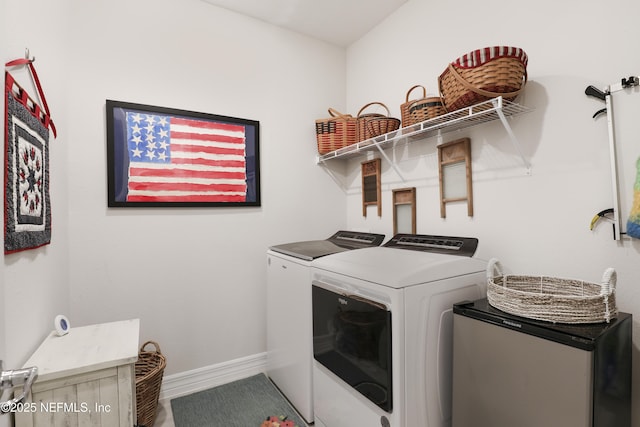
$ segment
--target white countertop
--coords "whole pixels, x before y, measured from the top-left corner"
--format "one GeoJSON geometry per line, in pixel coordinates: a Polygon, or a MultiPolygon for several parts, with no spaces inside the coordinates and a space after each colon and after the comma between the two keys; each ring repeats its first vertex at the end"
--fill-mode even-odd
{"type": "Polygon", "coordinates": [[[59,337],[53,330],[23,367],[38,366],[38,381],[45,381],[122,365],[136,362],[138,357],[139,345],[139,319],[126,320],[80,327],[71,327],[68,334],[59,337]]]}

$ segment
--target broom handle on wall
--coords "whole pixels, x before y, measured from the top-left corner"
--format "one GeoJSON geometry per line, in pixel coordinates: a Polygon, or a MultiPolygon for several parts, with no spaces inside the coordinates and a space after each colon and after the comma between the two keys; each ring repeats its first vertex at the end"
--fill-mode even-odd
{"type": "Polygon", "coordinates": [[[618,82],[612,84],[607,88],[605,101],[608,114],[607,113],[608,130],[610,150],[610,157],[612,178],[613,214],[613,238],[617,241],[621,240],[622,227],[619,196],[619,188],[616,151],[615,136],[613,118],[612,93],[639,85],[640,79],[636,76],[631,76],[628,78],[623,78],[618,82]]]}
{"type": "Polygon", "coordinates": [[[611,175],[613,204],[613,240],[620,241],[620,230],[621,226],[620,213],[619,190],[618,179],[616,150],[614,130],[613,119],[613,113],[610,89],[608,90],[605,99],[607,113],[608,133],[610,156],[611,175]]]}

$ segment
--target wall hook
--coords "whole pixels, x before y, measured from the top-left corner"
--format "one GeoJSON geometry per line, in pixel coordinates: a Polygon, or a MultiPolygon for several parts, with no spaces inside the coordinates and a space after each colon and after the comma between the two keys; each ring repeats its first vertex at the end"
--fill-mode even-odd
{"type": "Polygon", "coordinates": [[[25,48],[25,59],[27,59],[30,63],[35,62],[35,57],[30,57],[30,53],[28,48],[25,48]]]}
{"type": "Polygon", "coordinates": [[[637,86],[640,84],[640,79],[636,76],[631,76],[627,79],[623,78],[621,80],[621,85],[623,88],[627,88],[637,86]]]}

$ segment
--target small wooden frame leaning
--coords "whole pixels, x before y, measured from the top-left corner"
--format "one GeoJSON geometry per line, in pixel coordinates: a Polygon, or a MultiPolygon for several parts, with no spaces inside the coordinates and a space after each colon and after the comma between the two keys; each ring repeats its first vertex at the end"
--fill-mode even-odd
{"type": "Polygon", "coordinates": [[[373,160],[362,162],[362,194],[363,214],[366,218],[367,212],[367,206],[376,204],[378,216],[382,216],[381,195],[381,162],[379,158],[373,160]]]}
{"type": "Polygon", "coordinates": [[[472,176],[471,165],[471,151],[469,138],[463,138],[438,145],[439,182],[440,186],[440,197],[441,217],[446,218],[446,203],[466,201],[468,210],[468,216],[473,216],[472,176]]]}

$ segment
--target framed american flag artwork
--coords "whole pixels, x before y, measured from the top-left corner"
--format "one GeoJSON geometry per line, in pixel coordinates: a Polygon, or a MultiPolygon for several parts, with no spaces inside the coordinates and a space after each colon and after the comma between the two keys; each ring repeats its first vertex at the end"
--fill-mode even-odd
{"type": "Polygon", "coordinates": [[[259,139],[259,122],[253,120],[110,100],[106,100],[108,190],[108,207],[138,207],[245,206],[260,206],[259,139]]]}

